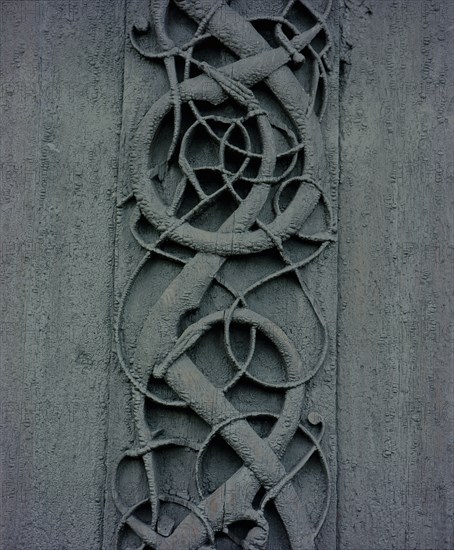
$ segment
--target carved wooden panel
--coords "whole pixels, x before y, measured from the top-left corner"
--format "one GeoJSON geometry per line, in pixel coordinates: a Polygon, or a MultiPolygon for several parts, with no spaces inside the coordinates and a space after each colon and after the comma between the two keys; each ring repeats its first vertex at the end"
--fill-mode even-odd
{"type": "Polygon", "coordinates": [[[150,13],[144,3],[135,4],[126,58],[122,143],[123,170],[119,181],[116,337],[118,361],[129,396],[130,409],[119,407],[130,420],[121,449],[112,450],[110,477],[113,521],[106,526],[108,539],[115,548],[275,548],[304,549],[330,546],[333,537],[334,405],[335,375],[334,360],[336,201],[335,157],[327,163],[324,116],[334,105],[331,75],[333,39],[327,23],[331,10],[330,3],[320,11],[305,3],[177,1],[151,3],[150,13]]]}
{"type": "MultiPolygon", "coordinates": [[[[161,4],[147,0],[2,0],[0,7],[1,290],[2,332],[0,351],[0,548],[48,550],[140,549],[150,537],[162,547],[215,546],[219,548],[291,548],[287,528],[320,550],[452,549],[454,545],[452,310],[452,288],[453,74],[449,54],[453,44],[454,3],[440,0],[345,0],[341,15],[342,73],[338,75],[337,5],[326,16],[326,0],[296,5],[285,14],[286,0],[232,0],[217,10],[222,29],[214,27],[214,13],[171,3],[165,19],[166,34],[190,59],[189,77],[185,76],[185,60],[155,32],[161,4]],[[195,238],[182,245],[177,234],[148,251],[167,230],[153,225],[136,191],[147,120],[171,90],[172,104],[149,149],[148,182],[167,210],[178,186],[167,185],[184,157],[194,201],[200,202],[197,185],[208,198],[204,213],[187,219],[188,225],[209,232],[220,244],[212,261],[224,262],[202,289],[200,306],[182,318],[174,341],[164,333],[161,353],[176,353],[168,372],[184,357],[219,391],[226,423],[208,421],[190,406],[163,405],[135,390],[133,381],[143,375],[150,393],[182,401],[177,392],[154,375],[153,349],[138,345],[148,317],[173,283],[199,253],[195,238]],[[299,229],[256,250],[226,248],[221,226],[260,183],[267,183],[273,197],[290,177],[296,182],[281,191],[277,206],[268,198],[255,223],[234,234],[262,234],[294,202],[299,184],[303,208],[318,183],[321,189],[316,208],[299,229]],[[330,229],[328,205],[336,219],[336,180],[340,179],[340,254],[337,266],[336,244],[329,241],[315,259],[294,269],[296,264],[326,243],[301,239],[330,229]],[[326,110],[320,118],[322,87],[318,85],[315,113],[303,129],[289,106],[310,106],[318,71],[326,71],[326,110]],[[316,64],[308,45],[293,48],[295,38],[316,25],[318,16],[326,27],[310,43],[319,53],[332,37],[323,65],[316,64]],[[258,178],[262,161],[272,167],[273,156],[265,157],[258,121],[269,122],[277,154],[272,177],[258,178]],[[273,451],[273,433],[283,422],[284,405],[293,394],[295,401],[284,453],[273,451]],[[292,388],[284,387],[292,359],[310,379],[292,388]],[[113,319],[117,327],[130,382],[117,358],[113,319]],[[177,95],[194,93],[194,81],[207,83],[203,100],[177,95]],[[295,84],[281,77],[274,92],[268,79],[283,67],[295,84]],[[128,34],[134,22],[138,27],[132,39],[143,53],[165,54],[162,60],[139,54],[128,34]],[[299,509],[281,494],[286,480],[299,509]],[[167,69],[175,63],[177,85],[170,86],[167,69]],[[178,104],[181,108],[181,124],[172,145],[178,104]],[[191,50],[188,46],[203,21],[207,24],[191,50]],[[233,375],[242,375],[233,388],[222,391],[233,375]],[[215,522],[220,505],[230,514],[215,522]],[[324,328],[328,348],[322,365],[324,328]],[[286,88],[291,100],[282,103],[282,88],[286,88]],[[295,155],[292,173],[282,175],[295,155]],[[145,265],[127,287],[141,261],[145,265]],[[190,100],[201,115],[196,119],[190,100]],[[142,367],[133,362],[142,354],[142,367]]],[[[159,324],[179,311],[171,305],[159,324]]],[[[193,403],[208,406],[200,390],[193,403]]],[[[193,204],[183,193],[179,208],[193,204]]],[[[180,292],[194,292],[189,283],[180,292]]]]}

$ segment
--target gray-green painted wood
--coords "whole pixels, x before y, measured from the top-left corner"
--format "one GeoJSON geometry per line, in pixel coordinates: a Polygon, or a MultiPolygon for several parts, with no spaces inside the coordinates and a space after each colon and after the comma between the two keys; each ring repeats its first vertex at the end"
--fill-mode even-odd
{"type": "Polygon", "coordinates": [[[341,145],[338,365],[338,548],[348,550],[429,549],[448,550],[454,547],[454,390],[452,313],[453,309],[453,159],[454,72],[452,67],[454,2],[416,0],[397,2],[387,1],[348,2],[344,20],[344,38],[352,45],[341,96],[341,145]]]}
{"type": "Polygon", "coordinates": [[[106,414],[111,338],[114,236],[114,207],[121,109],[123,29],[124,10],[120,1],[113,6],[105,2],[5,2],[1,2],[1,48],[2,94],[1,103],[2,166],[2,266],[2,321],[6,331],[2,341],[1,371],[2,405],[2,449],[1,486],[2,494],[0,544],[1,549],[92,549],[101,547],[104,482],[105,478],[105,445],[108,420],[106,414]]]}
{"type": "MultiPolygon", "coordinates": [[[[140,57],[127,40],[125,54],[123,112],[118,193],[119,206],[117,219],[115,303],[120,304],[127,283],[144,253],[132,238],[129,221],[133,212],[133,201],[122,202],[131,193],[132,165],[136,161],[133,140],[136,129],[146,112],[168,88],[165,74],[158,63],[152,63],[140,57]]],[[[335,359],[336,281],[336,248],[334,244],[307,273],[308,285],[317,297],[328,320],[329,340],[329,356],[310,388],[304,410],[304,422],[309,412],[316,411],[325,416],[326,430],[322,445],[329,458],[330,475],[333,482],[330,489],[332,499],[328,518],[317,542],[319,548],[331,548],[335,543],[335,517],[336,511],[335,482],[335,359]]],[[[104,548],[110,548],[120,517],[112,499],[111,486],[118,460],[127,448],[138,448],[137,433],[132,416],[131,385],[118,366],[111,374],[109,415],[116,419],[109,423],[107,462],[106,506],[104,520],[104,548]]],[[[121,327],[130,348],[125,348],[126,362],[133,355],[138,335],[150,309],[179,270],[177,264],[172,269],[170,262],[161,268],[159,258],[154,258],[142,279],[132,290],[131,300],[127,301],[121,327]]],[[[324,174],[322,183],[334,207],[336,202],[338,125],[337,30],[338,12],[334,9],[329,22],[334,44],[333,68],[329,80],[329,103],[326,118],[322,126],[327,150],[317,149],[315,155],[327,155],[329,169],[324,174]]],[[[269,299],[264,293],[258,297],[255,306],[266,315],[269,310],[272,316],[285,324],[287,330],[294,333],[296,325],[311,333],[301,335],[301,342],[312,350],[306,353],[309,363],[320,345],[320,334],[310,318],[303,320],[308,311],[293,306],[292,298],[285,299],[286,290],[292,291],[292,285],[287,283],[274,291],[282,292],[282,298],[269,299]]],[[[127,2],[126,29],[130,29],[135,22],[149,17],[148,1],[139,0],[127,2]]],[[[131,473],[128,492],[123,484],[127,502],[139,501],[144,489],[143,479],[138,485],[136,476],[131,473]]],[[[210,303],[201,309],[206,313],[224,306],[225,296],[217,289],[209,298],[210,303]]],[[[314,494],[306,495],[318,508],[327,491],[321,482],[314,482],[314,494]]],[[[169,464],[167,477],[170,483],[175,476],[184,479],[188,474],[187,470],[169,464]]],[[[241,264],[230,269],[226,276],[239,281],[242,276],[241,264]]],[[[249,6],[250,15],[264,8],[249,6]]],[[[250,402],[253,410],[262,406],[259,401],[250,402]]],[[[246,273],[249,278],[254,277],[253,264],[246,273]]],[[[214,345],[210,351],[214,356],[218,353],[214,345]]],[[[155,156],[162,156],[162,152],[156,149],[155,156]]],[[[244,10],[245,6],[236,5],[236,9],[244,10]]],[[[307,307],[302,302],[298,307],[307,307]]],[[[176,422],[184,421],[184,416],[176,422]]],[[[173,411],[171,418],[176,418],[173,411]]]]}
{"type": "MultiPolygon", "coordinates": [[[[131,54],[124,30],[147,10],[147,1],[115,2],[4,1],[0,2],[1,138],[1,295],[2,329],[0,358],[1,440],[0,549],[110,549],[118,515],[111,499],[110,482],[116,459],[133,441],[129,386],[112,355],[112,321],[122,286],[139,252],[130,247],[129,228],[115,215],[115,205],[127,187],[128,126],[134,125],[159,90],[142,85],[157,75],[131,54]]],[[[340,155],[339,280],[336,286],[334,253],[324,264],[323,285],[316,290],[332,297],[326,304],[332,320],[338,298],[337,425],[327,440],[333,467],[337,448],[337,495],[319,548],[354,550],[448,550],[454,546],[453,370],[452,299],[453,70],[452,65],[454,10],[451,1],[348,0],[341,16],[344,37],[341,55],[346,60],[341,77],[340,114],[336,114],[336,82],[332,82],[326,141],[333,183],[338,177],[336,158],[340,155]],[[337,506],[337,544],[333,537],[337,506]]],[[[315,383],[311,393],[313,404],[323,401],[334,419],[332,372],[327,379],[327,392],[315,383]]],[[[328,372],[335,371],[333,347],[328,372]]],[[[314,265],[313,280],[321,275],[314,265]]]]}

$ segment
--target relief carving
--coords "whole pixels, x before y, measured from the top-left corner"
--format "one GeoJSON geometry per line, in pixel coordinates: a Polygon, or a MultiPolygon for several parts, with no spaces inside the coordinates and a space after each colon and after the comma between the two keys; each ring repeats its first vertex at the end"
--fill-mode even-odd
{"type": "Polygon", "coordinates": [[[207,0],[151,0],[151,22],[140,22],[131,30],[131,42],[145,63],[163,63],[168,75],[168,90],[152,105],[131,137],[130,169],[133,193],[120,207],[130,209],[131,232],[145,253],[124,291],[118,311],[117,335],[119,361],[131,384],[136,444],[119,459],[112,492],[121,517],[116,536],[116,548],[198,549],[203,548],[285,549],[302,550],[313,548],[329,507],[329,469],[322,447],[324,420],[316,410],[304,414],[306,388],[324,363],[328,347],[327,324],[319,304],[304,280],[304,272],[336,239],[320,123],[327,104],[330,39],[326,24],[330,5],[320,14],[304,2],[292,1],[273,15],[259,13],[242,15],[232,2],[207,0]],[[128,467],[141,472],[135,478],[141,498],[133,502],[124,496],[128,467]],[[280,326],[276,319],[286,318],[285,307],[296,313],[308,331],[280,326]],[[125,323],[125,309],[142,311],[137,322],[125,323]],[[309,486],[301,475],[307,468],[319,481],[309,486]]]}

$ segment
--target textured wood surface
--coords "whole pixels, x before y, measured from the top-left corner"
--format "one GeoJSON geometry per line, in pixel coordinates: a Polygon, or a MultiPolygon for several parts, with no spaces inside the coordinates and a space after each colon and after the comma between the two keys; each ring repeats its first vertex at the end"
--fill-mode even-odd
{"type": "Polygon", "coordinates": [[[338,534],[339,548],[351,550],[376,549],[426,549],[447,550],[453,548],[454,477],[453,312],[453,133],[453,46],[454,2],[394,1],[348,1],[344,19],[344,37],[352,46],[341,97],[341,146],[339,296],[338,371],[338,534]]]}
{"type": "Polygon", "coordinates": [[[115,182],[116,178],[121,107],[123,28],[123,9],[120,1],[113,8],[105,2],[1,2],[1,74],[2,261],[2,303],[1,401],[2,413],[1,520],[0,543],[1,549],[92,549],[100,547],[105,475],[106,400],[111,344],[111,333],[115,182]]]}
{"type": "MultiPolygon", "coordinates": [[[[111,499],[111,473],[121,452],[133,442],[133,423],[129,415],[130,389],[112,354],[112,321],[125,280],[140,255],[130,244],[129,227],[116,217],[115,205],[128,186],[128,132],[156,97],[165,79],[133,55],[124,33],[137,18],[146,14],[147,1],[93,1],[0,1],[0,139],[1,229],[0,474],[0,549],[110,550],[118,515],[111,499]],[[143,88],[154,77],[154,90],[143,88]]],[[[333,329],[337,298],[337,426],[325,435],[332,467],[337,467],[337,495],[318,548],[354,550],[451,550],[454,546],[454,450],[452,290],[454,254],[452,220],[454,80],[452,68],[454,5],[450,0],[344,0],[340,114],[336,113],[337,97],[331,98],[325,136],[335,197],[338,154],[340,158],[339,260],[337,296],[334,253],[324,262],[323,285],[315,284],[316,295],[332,300],[324,303],[333,329]],[[337,545],[334,540],[337,507],[337,545]]],[[[330,422],[336,416],[333,381],[335,349],[333,344],[326,369],[310,391],[312,406],[322,402],[330,422]]],[[[308,282],[319,277],[316,265],[308,282]]]]}

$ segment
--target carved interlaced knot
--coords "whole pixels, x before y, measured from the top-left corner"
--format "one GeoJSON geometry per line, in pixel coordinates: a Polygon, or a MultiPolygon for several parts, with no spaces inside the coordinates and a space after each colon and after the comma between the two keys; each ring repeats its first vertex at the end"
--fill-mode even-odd
{"type": "Polygon", "coordinates": [[[140,55],[154,63],[164,63],[170,89],[148,109],[133,136],[130,163],[133,193],[119,206],[132,205],[131,232],[146,253],[127,284],[119,308],[117,336],[119,360],[132,385],[137,446],[125,452],[119,461],[113,485],[113,497],[122,516],[118,526],[116,544],[122,548],[127,528],[140,539],[140,548],[179,549],[214,548],[220,533],[244,549],[266,549],[271,527],[266,510],[272,502],[285,528],[289,547],[295,550],[311,549],[327,513],[330,492],[328,467],[320,444],[324,429],[323,418],[312,412],[307,419],[317,433],[301,423],[306,383],[319,371],[327,352],[327,326],[321,310],[301,276],[302,268],[317,258],[335,238],[335,223],[326,189],[320,121],[326,109],[328,58],[331,43],[325,22],[331,5],[320,15],[304,2],[292,0],[278,15],[241,16],[226,0],[151,0],[152,25],[157,46],[149,47],[150,23],[141,20],[131,31],[131,43],[140,55]],[[262,286],[285,275],[294,277],[324,337],[313,366],[309,366],[285,331],[250,305],[250,296],[262,286]],[[152,256],[180,264],[181,270],[148,312],[133,347],[126,348],[122,335],[124,312],[137,281],[152,256]],[[186,474],[196,482],[196,497],[172,494],[161,488],[155,473],[154,455],[162,448],[180,447],[195,455],[193,471],[186,474]],[[167,434],[163,428],[152,432],[143,413],[148,400],[170,410],[192,411],[209,427],[202,438],[167,434]],[[233,375],[220,386],[197,366],[189,352],[217,327],[222,330],[225,352],[233,368],[233,375]],[[215,490],[208,493],[203,482],[203,459],[215,438],[222,438],[235,452],[244,465],[215,490]],[[311,458],[318,457],[327,478],[325,505],[316,521],[311,521],[293,480],[311,458]],[[246,258],[254,266],[254,253],[278,253],[282,267],[258,278],[241,291],[222,277],[222,267],[233,258],[246,258]],[[242,381],[284,394],[279,415],[263,410],[243,412],[229,399],[229,391],[242,381]],[[124,460],[140,460],[145,470],[147,496],[132,504],[123,501],[119,480],[124,460]],[[286,374],[282,381],[250,370],[259,337],[268,341],[280,354],[286,374]],[[213,282],[232,296],[230,306],[184,323],[199,306],[213,282]],[[193,35],[182,44],[168,32],[169,8],[176,9],[195,24],[193,35]],[[308,443],[298,461],[289,467],[282,462],[288,446],[296,436],[308,443]],[[288,239],[312,243],[312,253],[298,259],[285,248],[288,239]],[[249,340],[247,352],[241,358],[232,340],[233,328],[247,332],[249,340]],[[325,228],[316,231],[308,229],[306,221],[318,206],[324,213],[325,228]],[[177,525],[162,513],[164,503],[185,510],[186,516],[177,525]],[[163,128],[171,130],[164,159],[153,153],[160,147],[163,128]],[[262,437],[252,426],[261,419],[273,427],[262,437]],[[250,528],[240,537],[231,526],[244,521],[250,528]],[[209,226],[200,223],[200,216],[216,207],[209,226]],[[219,47],[221,63],[203,54],[219,47]],[[168,248],[169,243],[187,251],[184,256],[168,248]],[[199,162],[206,146],[208,162],[199,162]],[[142,509],[148,509],[150,519],[143,519],[142,509]],[[282,115],[272,106],[279,103],[282,115]]]}

